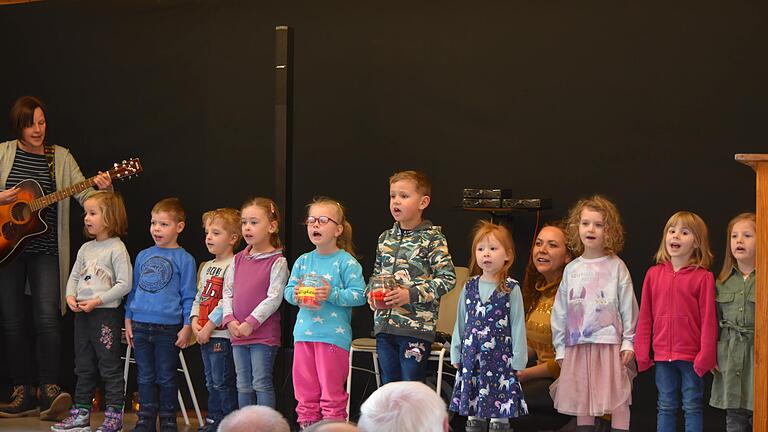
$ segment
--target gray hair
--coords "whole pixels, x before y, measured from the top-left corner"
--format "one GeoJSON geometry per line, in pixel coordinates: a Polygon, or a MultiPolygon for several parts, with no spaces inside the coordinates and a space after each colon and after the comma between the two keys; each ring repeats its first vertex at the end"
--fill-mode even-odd
{"type": "Polygon", "coordinates": [[[445,402],[437,395],[435,391],[423,383],[412,382],[395,382],[384,385],[373,393],[363,404],[360,409],[361,415],[358,424],[359,430],[365,432],[403,432],[408,431],[431,432],[443,432],[445,422],[447,418],[447,410],[445,402]]]}
{"type": "Polygon", "coordinates": [[[218,432],[290,432],[289,425],[283,416],[277,411],[267,406],[253,405],[249,405],[231,413],[224,418],[218,428],[218,432]]]}

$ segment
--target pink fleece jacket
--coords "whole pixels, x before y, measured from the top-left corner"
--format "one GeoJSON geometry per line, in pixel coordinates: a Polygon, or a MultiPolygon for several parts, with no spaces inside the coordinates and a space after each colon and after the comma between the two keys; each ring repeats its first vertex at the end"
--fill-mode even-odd
{"type": "Polygon", "coordinates": [[[658,264],[647,271],[642,290],[639,319],[634,342],[639,371],[649,369],[654,362],[679,360],[692,362],[696,373],[701,377],[716,366],[718,329],[715,304],[715,284],[713,275],[709,270],[694,266],[687,266],[675,272],[670,262],[658,264]],[[652,361],[648,352],[652,345],[654,356],[652,361]]]}

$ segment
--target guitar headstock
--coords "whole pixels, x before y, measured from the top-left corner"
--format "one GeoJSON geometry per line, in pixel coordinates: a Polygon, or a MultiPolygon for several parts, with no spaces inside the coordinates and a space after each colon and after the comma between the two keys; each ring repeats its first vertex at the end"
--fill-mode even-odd
{"type": "Polygon", "coordinates": [[[120,163],[115,163],[113,168],[108,171],[108,173],[112,179],[122,179],[129,178],[142,172],[143,170],[139,158],[132,158],[127,160],[124,160],[120,163]]]}

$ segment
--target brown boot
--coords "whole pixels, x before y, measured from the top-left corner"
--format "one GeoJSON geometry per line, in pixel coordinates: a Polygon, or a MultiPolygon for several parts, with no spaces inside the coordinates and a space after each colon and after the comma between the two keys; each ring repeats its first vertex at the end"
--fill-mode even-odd
{"type": "Polygon", "coordinates": [[[54,384],[45,384],[39,389],[40,420],[59,421],[68,416],[72,403],[72,397],[67,393],[62,391],[58,385],[54,384]]]}
{"type": "Polygon", "coordinates": [[[36,396],[36,389],[34,386],[26,385],[19,385],[14,387],[14,389],[10,403],[6,406],[0,408],[0,418],[10,418],[30,416],[34,416],[38,415],[38,402],[36,396]]]}

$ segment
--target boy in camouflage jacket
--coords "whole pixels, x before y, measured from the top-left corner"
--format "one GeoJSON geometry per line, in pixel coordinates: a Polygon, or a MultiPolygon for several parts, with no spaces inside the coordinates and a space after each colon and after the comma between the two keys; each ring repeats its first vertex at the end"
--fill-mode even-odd
{"type": "Polygon", "coordinates": [[[390,309],[380,309],[375,311],[374,330],[377,341],[377,353],[381,367],[381,377],[383,384],[395,381],[423,381],[425,377],[427,360],[435,333],[440,297],[455,287],[455,271],[445,238],[439,227],[422,218],[423,210],[429,205],[431,189],[428,178],[423,173],[412,171],[403,171],[390,176],[390,210],[395,220],[394,226],[379,236],[373,276],[381,274],[394,274],[399,287],[384,298],[390,309]]]}

